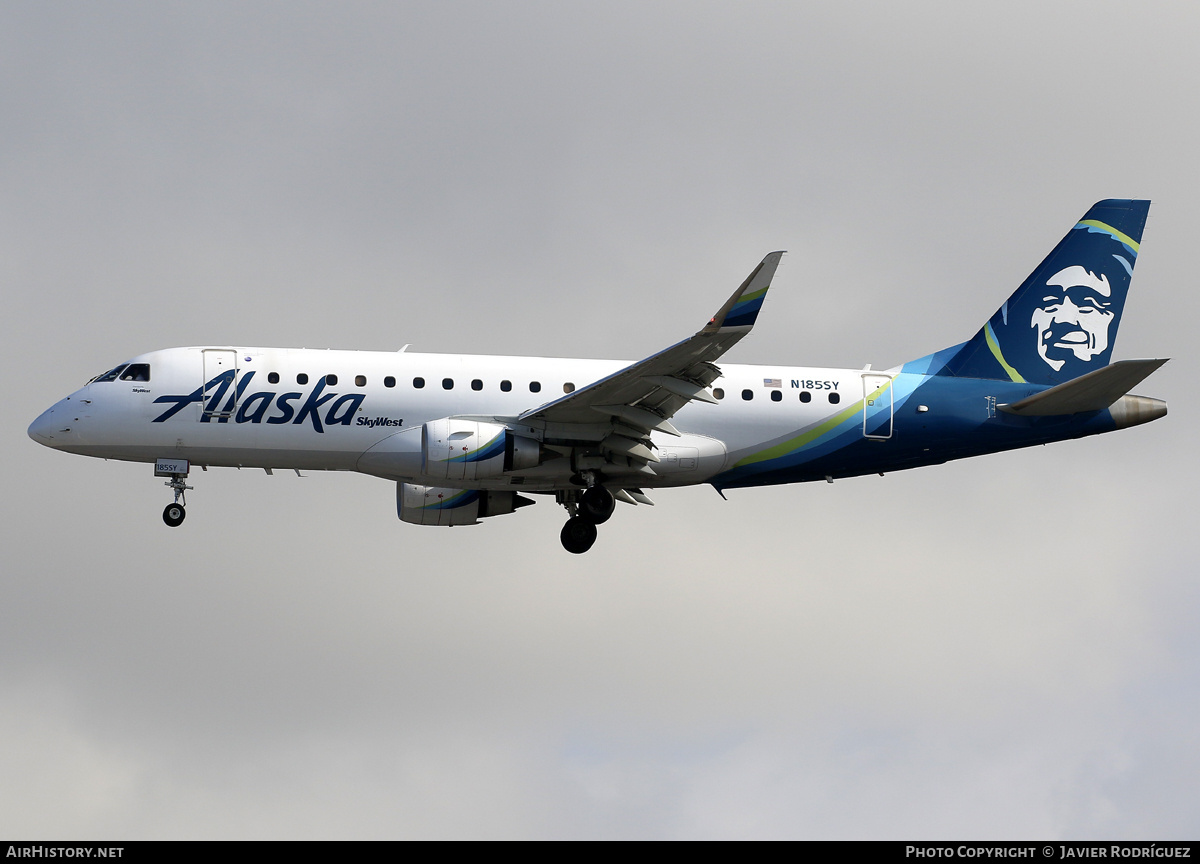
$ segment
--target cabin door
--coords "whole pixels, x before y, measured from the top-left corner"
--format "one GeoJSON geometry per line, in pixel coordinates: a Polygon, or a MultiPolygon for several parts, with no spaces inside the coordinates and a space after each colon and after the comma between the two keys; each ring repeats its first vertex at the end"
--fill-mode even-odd
{"type": "Polygon", "coordinates": [[[877,373],[863,373],[862,377],[863,389],[863,436],[875,440],[887,440],[892,437],[893,423],[893,389],[891,376],[877,373]]]}
{"type": "Polygon", "coordinates": [[[200,422],[209,422],[213,420],[220,422],[227,421],[236,409],[236,379],[237,375],[236,352],[231,349],[203,349],[201,353],[203,360],[203,373],[202,386],[208,386],[200,407],[200,422]],[[216,379],[220,379],[208,387],[216,379]]]}

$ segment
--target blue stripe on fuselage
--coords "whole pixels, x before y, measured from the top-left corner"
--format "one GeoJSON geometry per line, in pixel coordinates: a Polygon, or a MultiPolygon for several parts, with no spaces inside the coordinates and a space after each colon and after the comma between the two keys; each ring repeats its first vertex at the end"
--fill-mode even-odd
{"type": "Polygon", "coordinates": [[[863,438],[861,410],[814,444],[775,458],[730,469],[709,481],[718,489],[800,482],[892,471],[1110,431],[1116,427],[1107,411],[1052,417],[1023,417],[1005,413],[993,405],[1011,404],[1048,387],[1000,381],[910,374],[906,371],[895,378],[896,398],[892,438],[882,442],[863,438]]]}

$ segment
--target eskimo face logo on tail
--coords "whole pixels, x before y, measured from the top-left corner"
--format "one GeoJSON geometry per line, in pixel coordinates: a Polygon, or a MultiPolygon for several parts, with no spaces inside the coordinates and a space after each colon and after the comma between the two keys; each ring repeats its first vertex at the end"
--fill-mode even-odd
{"type": "Polygon", "coordinates": [[[1109,364],[1138,251],[1138,241],[1098,219],[1084,218],[1071,231],[1005,303],[971,342],[951,374],[984,377],[1000,377],[1019,382],[1056,385],[1109,364]]]}
{"type": "Polygon", "coordinates": [[[1084,363],[1089,363],[1109,348],[1109,327],[1115,317],[1112,307],[1112,288],[1106,275],[1097,275],[1079,265],[1072,265],[1057,272],[1046,281],[1046,289],[1031,317],[1030,326],[1037,331],[1037,350],[1039,357],[1057,373],[1071,358],[1084,363]]]}

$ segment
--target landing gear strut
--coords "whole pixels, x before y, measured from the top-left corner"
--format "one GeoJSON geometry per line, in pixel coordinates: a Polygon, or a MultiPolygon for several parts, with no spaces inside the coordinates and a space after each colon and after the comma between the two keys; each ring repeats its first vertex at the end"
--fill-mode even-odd
{"type": "Polygon", "coordinates": [[[165,524],[170,527],[177,527],[182,524],[186,516],[185,503],[185,492],[194,488],[185,484],[185,480],[189,472],[189,464],[186,460],[158,459],[155,466],[155,476],[170,478],[164,485],[172,489],[174,494],[174,502],[166,507],[163,512],[162,517],[165,524]]]}
{"type": "Polygon", "coordinates": [[[588,488],[581,492],[560,493],[559,501],[568,511],[570,517],[560,533],[560,539],[565,549],[572,554],[581,554],[589,550],[597,539],[597,525],[606,522],[611,516],[615,508],[616,501],[611,492],[596,482],[596,477],[587,471],[588,488]]]}

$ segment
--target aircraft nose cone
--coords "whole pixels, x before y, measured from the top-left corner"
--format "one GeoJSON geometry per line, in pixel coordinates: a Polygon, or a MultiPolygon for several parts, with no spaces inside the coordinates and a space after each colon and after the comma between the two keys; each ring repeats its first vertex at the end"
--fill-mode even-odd
{"type": "Polygon", "coordinates": [[[52,407],[43,412],[28,428],[27,432],[30,438],[42,445],[53,447],[55,443],[54,439],[56,407],[52,407]]]}

